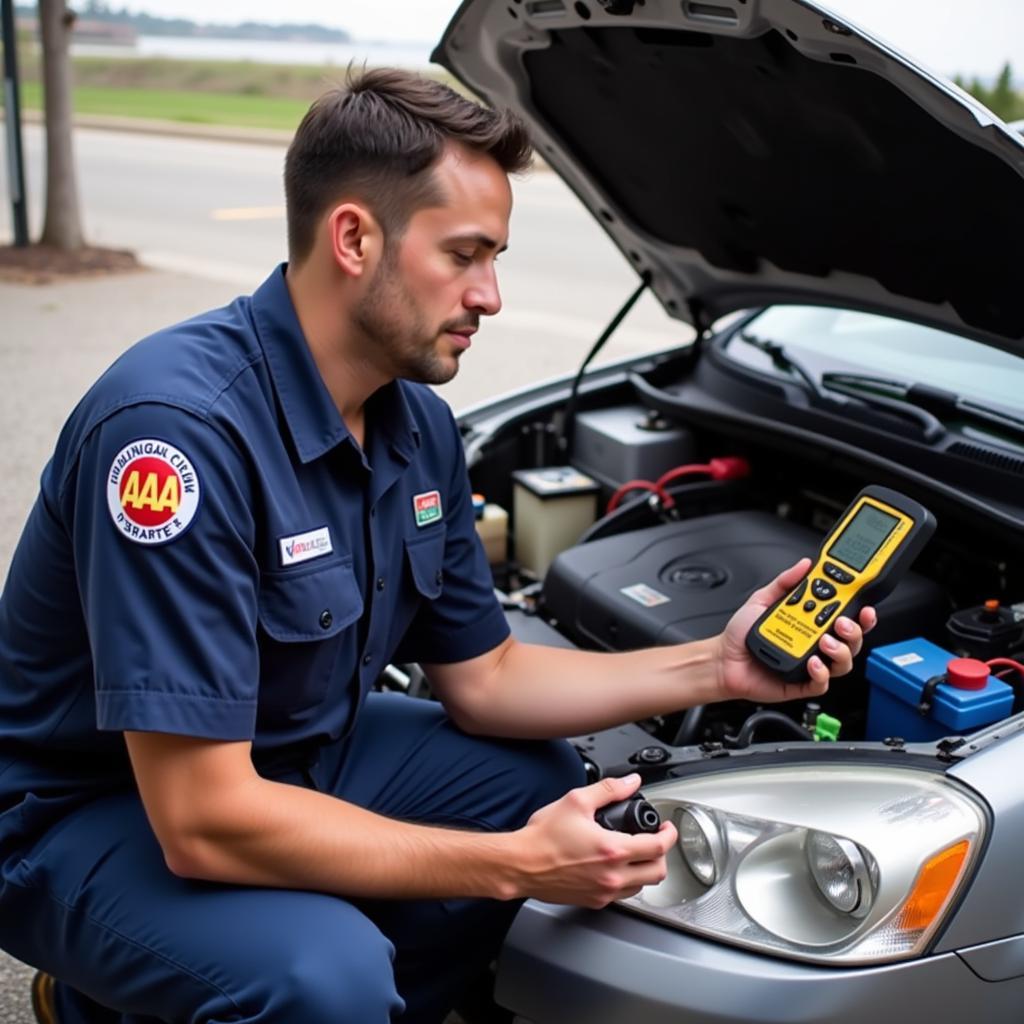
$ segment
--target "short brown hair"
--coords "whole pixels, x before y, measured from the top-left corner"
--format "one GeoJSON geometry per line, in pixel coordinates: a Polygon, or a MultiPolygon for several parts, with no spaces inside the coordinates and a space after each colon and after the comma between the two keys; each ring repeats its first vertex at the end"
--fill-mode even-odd
{"type": "Polygon", "coordinates": [[[446,85],[411,72],[390,68],[380,68],[361,72],[349,71],[345,85],[319,96],[305,115],[287,152],[284,177],[287,214],[289,259],[299,263],[311,253],[320,216],[346,191],[356,195],[370,206],[389,239],[401,234],[414,210],[441,200],[429,169],[442,157],[446,143],[456,142],[492,157],[507,174],[527,169],[533,151],[525,124],[512,112],[492,110],[465,98],[446,85]]]}

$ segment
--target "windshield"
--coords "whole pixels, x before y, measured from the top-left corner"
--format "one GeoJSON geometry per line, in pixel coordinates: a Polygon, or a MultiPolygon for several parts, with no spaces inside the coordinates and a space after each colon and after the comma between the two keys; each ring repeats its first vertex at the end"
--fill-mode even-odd
{"type": "MultiPolygon", "coordinates": [[[[768,308],[744,328],[759,338],[782,344],[787,354],[800,361],[815,378],[828,371],[869,374],[914,383],[923,383],[957,393],[967,399],[1018,414],[1024,393],[1024,359],[957,335],[878,315],[821,307],[781,306],[768,308]]],[[[729,356],[763,371],[780,375],[768,355],[743,344],[730,344],[729,356]]]]}

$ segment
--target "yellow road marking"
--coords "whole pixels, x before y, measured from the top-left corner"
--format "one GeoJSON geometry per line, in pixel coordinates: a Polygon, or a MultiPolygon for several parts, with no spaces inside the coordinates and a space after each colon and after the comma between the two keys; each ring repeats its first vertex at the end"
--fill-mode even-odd
{"type": "Polygon", "coordinates": [[[285,217],[285,206],[266,206],[264,207],[224,208],[211,211],[211,218],[220,221],[255,220],[278,219],[285,217]]]}

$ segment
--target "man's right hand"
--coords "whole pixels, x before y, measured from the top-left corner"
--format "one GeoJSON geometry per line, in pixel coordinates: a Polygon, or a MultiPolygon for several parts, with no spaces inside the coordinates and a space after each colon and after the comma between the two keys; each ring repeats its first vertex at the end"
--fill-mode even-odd
{"type": "Polygon", "coordinates": [[[598,909],[616,900],[635,895],[645,886],[658,883],[666,877],[666,855],[677,839],[676,828],[669,822],[663,822],[658,833],[632,835],[606,830],[595,821],[595,812],[604,805],[629,798],[639,789],[640,776],[633,775],[623,778],[607,778],[592,785],[572,790],[559,800],[536,811],[517,835],[524,847],[520,885],[522,895],[554,903],[577,905],[598,909]]]}

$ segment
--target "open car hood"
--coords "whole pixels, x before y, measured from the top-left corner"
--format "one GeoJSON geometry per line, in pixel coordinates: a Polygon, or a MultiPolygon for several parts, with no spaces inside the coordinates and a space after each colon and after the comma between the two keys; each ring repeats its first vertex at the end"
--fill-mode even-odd
{"type": "Polygon", "coordinates": [[[528,121],[540,153],[585,203],[638,273],[649,275],[653,289],[668,313],[703,328],[730,311],[779,302],[819,303],[884,313],[955,331],[1017,353],[1024,349],[1024,304],[1019,293],[1019,255],[1024,239],[1024,141],[963,92],[819,4],[800,0],[466,0],[452,20],[433,57],[488,103],[513,108],[528,121]]]}

